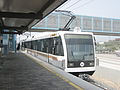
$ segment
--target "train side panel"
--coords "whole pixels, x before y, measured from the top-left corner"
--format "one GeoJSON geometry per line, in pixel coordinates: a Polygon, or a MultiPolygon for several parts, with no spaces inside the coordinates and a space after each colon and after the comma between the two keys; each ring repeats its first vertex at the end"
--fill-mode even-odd
{"type": "Polygon", "coordinates": [[[46,53],[45,53],[38,51],[30,49],[27,49],[26,47],[27,52],[33,56],[37,57],[38,58],[43,61],[47,62],[55,66],[64,70],[65,66],[65,61],[63,56],[57,56],[46,53]]]}

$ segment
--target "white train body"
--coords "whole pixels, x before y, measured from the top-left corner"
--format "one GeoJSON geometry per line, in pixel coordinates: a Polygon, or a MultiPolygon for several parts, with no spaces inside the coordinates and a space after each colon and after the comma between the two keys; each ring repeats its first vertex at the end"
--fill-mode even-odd
{"type": "Polygon", "coordinates": [[[27,49],[28,53],[32,53],[30,54],[34,55],[42,60],[43,60],[57,67],[62,69],[67,72],[74,74],[85,73],[91,74],[92,75],[95,70],[96,65],[95,54],[95,49],[94,38],[92,33],[82,32],[76,32],[64,31],[60,31],[58,32],[51,32],[47,34],[43,35],[45,34],[43,32],[42,36],[38,36],[31,40],[29,40],[24,43],[24,47],[27,49]]]}

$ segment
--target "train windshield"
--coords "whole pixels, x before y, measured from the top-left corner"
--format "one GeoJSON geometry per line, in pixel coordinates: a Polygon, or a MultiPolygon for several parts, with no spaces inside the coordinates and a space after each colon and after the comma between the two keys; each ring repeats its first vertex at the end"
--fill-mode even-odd
{"type": "Polygon", "coordinates": [[[93,42],[92,35],[82,35],[78,34],[80,35],[76,34],[72,35],[74,34],[65,34],[65,38],[67,50],[68,62],[68,63],[77,62],[72,64],[70,65],[73,66],[74,66],[73,64],[79,64],[75,66],[81,66],[80,65],[80,61],[81,62],[87,63],[87,66],[93,66],[93,64],[92,65],[88,65],[92,62],[93,63],[94,59],[94,48],[93,44],[94,46],[93,42]]]}

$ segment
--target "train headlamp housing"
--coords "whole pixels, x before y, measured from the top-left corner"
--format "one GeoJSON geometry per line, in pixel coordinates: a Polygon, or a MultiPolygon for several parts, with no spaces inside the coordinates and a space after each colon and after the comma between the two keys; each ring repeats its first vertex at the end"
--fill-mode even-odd
{"type": "Polygon", "coordinates": [[[94,66],[94,62],[90,62],[89,64],[90,66],[94,66]]]}
{"type": "Polygon", "coordinates": [[[72,67],[74,66],[74,63],[69,63],[69,66],[72,67]]]}

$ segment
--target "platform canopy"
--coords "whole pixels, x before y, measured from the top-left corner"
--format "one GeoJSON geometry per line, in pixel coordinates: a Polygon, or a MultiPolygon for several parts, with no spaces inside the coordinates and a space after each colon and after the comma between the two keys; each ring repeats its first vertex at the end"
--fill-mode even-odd
{"type": "Polygon", "coordinates": [[[49,14],[58,7],[66,1],[68,0],[0,0],[0,32],[3,34],[7,33],[8,34],[20,34],[26,31],[30,31],[28,30],[39,21],[46,17],[49,14]],[[8,30],[7,32],[3,30],[8,30]]]}

